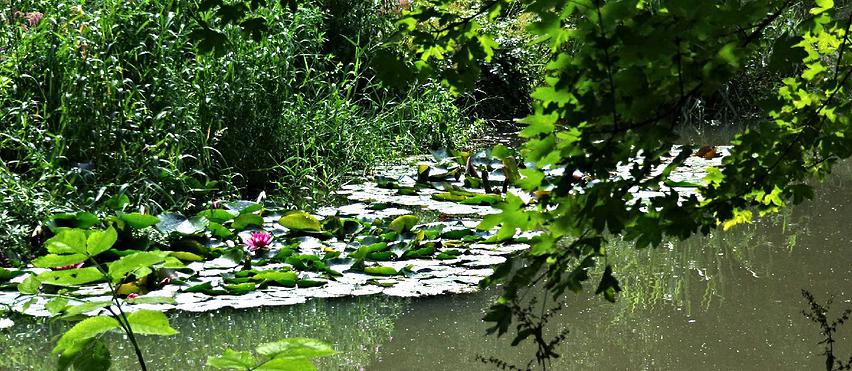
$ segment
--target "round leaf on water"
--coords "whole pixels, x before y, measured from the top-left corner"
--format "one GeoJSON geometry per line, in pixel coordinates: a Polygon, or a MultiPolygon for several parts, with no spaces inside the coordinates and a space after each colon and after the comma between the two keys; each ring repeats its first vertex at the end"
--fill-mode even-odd
{"type": "Polygon", "coordinates": [[[300,231],[310,231],[317,232],[321,231],[321,226],[319,221],[311,215],[302,211],[292,211],[279,218],[279,224],[289,229],[300,231]]]}
{"type": "Polygon", "coordinates": [[[297,281],[297,285],[300,289],[301,288],[320,287],[325,285],[328,282],[324,281],[314,280],[305,279],[301,279],[297,281]]]}
{"type": "Polygon", "coordinates": [[[190,252],[178,251],[168,253],[172,256],[183,261],[200,261],[204,259],[202,257],[190,252]]]}
{"type": "Polygon", "coordinates": [[[410,231],[418,221],[418,217],[411,215],[403,215],[395,219],[390,223],[389,228],[399,233],[402,233],[410,231]]]}
{"type": "Polygon", "coordinates": [[[233,219],[240,214],[237,210],[214,209],[207,209],[209,210],[204,210],[195,215],[207,219],[212,222],[219,223],[223,223],[233,219]]]}
{"type": "Polygon", "coordinates": [[[210,222],[207,227],[215,237],[224,238],[230,237],[233,233],[231,230],[218,223],[214,222],[210,222]]]}
{"type": "Polygon", "coordinates": [[[163,234],[172,234],[193,235],[198,234],[205,230],[209,222],[206,218],[198,217],[187,218],[178,214],[168,213],[170,214],[163,214],[159,216],[160,222],[156,224],[156,228],[163,234]]]}
{"type": "Polygon", "coordinates": [[[20,293],[33,295],[38,293],[39,288],[41,284],[40,280],[34,275],[29,275],[22,283],[18,284],[17,288],[20,293]]]}
{"type": "Polygon", "coordinates": [[[494,194],[484,194],[482,195],[478,195],[466,198],[459,201],[460,204],[470,205],[491,206],[495,205],[503,201],[502,196],[494,194]]]}
{"type": "Polygon", "coordinates": [[[119,219],[125,222],[133,228],[136,229],[141,229],[153,226],[160,222],[159,218],[155,216],[138,213],[130,213],[126,214],[119,215],[119,219]]]}
{"type": "Polygon", "coordinates": [[[288,357],[309,357],[307,358],[326,356],[335,354],[334,350],[329,343],[320,340],[308,338],[290,338],[276,342],[260,344],[256,349],[257,353],[271,358],[288,357]]]}
{"type": "Polygon", "coordinates": [[[229,294],[236,295],[242,295],[255,290],[257,288],[256,284],[248,282],[248,283],[235,284],[231,285],[224,285],[223,287],[229,294]]]}
{"type": "Polygon", "coordinates": [[[250,369],[255,366],[255,361],[250,352],[239,352],[229,349],[228,349],[220,356],[216,357],[212,356],[208,356],[207,361],[207,366],[215,368],[226,369],[234,369],[243,370],[250,369]]]}
{"type": "Polygon", "coordinates": [[[391,276],[399,274],[394,268],[385,266],[374,266],[372,267],[365,267],[364,270],[365,274],[384,276],[391,276]]]}
{"type": "Polygon", "coordinates": [[[176,334],[179,332],[171,327],[165,314],[159,311],[141,309],[127,315],[127,320],[131,327],[134,333],[138,334],[167,336],[176,334]]]}
{"type": "Polygon", "coordinates": [[[475,232],[469,229],[456,229],[445,231],[442,235],[443,238],[453,240],[457,240],[462,238],[466,236],[473,235],[475,232]]]}
{"type": "Polygon", "coordinates": [[[255,202],[249,201],[244,201],[240,200],[242,201],[237,201],[226,203],[225,206],[229,210],[237,212],[239,214],[246,214],[255,212],[262,209],[263,205],[255,202]]]}
{"type": "Polygon", "coordinates": [[[254,214],[244,214],[239,216],[235,219],[231,225],[235,229],[242,230],[249,226],[263,226],[264,221],[262,217],[258,215],[254,214]]]}

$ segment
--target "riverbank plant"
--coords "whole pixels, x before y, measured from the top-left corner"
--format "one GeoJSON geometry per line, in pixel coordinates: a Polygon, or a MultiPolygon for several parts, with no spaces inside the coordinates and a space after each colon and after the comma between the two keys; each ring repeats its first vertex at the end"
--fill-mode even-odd
{"type": "Polygon", "coordinates": [[[31,0],[0,3],[0,186],[0,239],[4,266],[29,259],[33,254],[28,238],[37,222],[58,211],[97,210],[110,197],[129,196],[129,208],[159,213],[165,210],[197,210],[219,197],[255,199],[260,193],[283,203],[311,204],[350,171],[359,171],[381,160],[417,153],[427,148],[462,145],[472,132],[472,124],[443,87],[425,82],[406,89],[387,89],[372,78],[371,51],[387,34],[388,14],[379,12],[372,2],[307,3],[292,7],[286,2],[252,2],[126,1],[83,2],[50,0],[31,0]],[[374,22],[373,27],[338,26],[357,14],[370,14],[359,21],[374,22]],[[224,37],[219,44],[210,44],[211,37],[224,37]]]}

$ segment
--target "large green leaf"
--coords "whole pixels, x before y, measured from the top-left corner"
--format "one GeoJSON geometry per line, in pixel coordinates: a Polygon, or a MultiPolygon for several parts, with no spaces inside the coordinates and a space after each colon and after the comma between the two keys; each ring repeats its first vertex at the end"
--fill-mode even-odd
{"type": "Polygon", "coordinates": [[[329,343],[324,342],[320,340],[309,338],[290,338],[275,342],[261,344],[256,349],[257,353],[263,355],[273,358],[282,357],[317,357],[335,354],[334,350],[329,343]]]}
{"type": "Polygon", "coordinates": [[[117,233],[114,228],[110,227],[104,231],[94,231],[90,233],[87,239],[87,254],[90,256],[95,256],[110,249],[114,245],[117,240],[117,233]]]}
{"type": "Polygon", "coordinates": [[[79,352],[88,342],[88,340],[100,334],[110,330],[120,328],[119,324],[114,318],[105,316],[99,316],[95,317],[91,317],[79,322],[74,326],[62,335],[52,353],[58,353],[71,354],[79,352]]]}
{"type": "Polygon", "coordinates": [[[38,258],[32,261],[32,264],[37,267],[45,268],[60,267],[75,264],[85,260],[89,257],[84,254],[73,253],[64,255],[49,254],[38,258]]]}
{"type": "Polygon", "coordinates": [[[244,370],[251,369],[255,364],[254,358],[248,351],[238,352],[230,349],[226,349],[222,356],[215,357],[213,356],[208,356],[207,361],[207,366],[210,367],[222,369],[229,369],[244,370]]]}
{"type": "Polygon", "coordinates": [[[114,262],[109,265],[108,273],[113,282],[117,282],[123,279],[128,274],[132,274],[138,278],[144,277],[153,271],[149,268],[153,265],[162,262],[169,253],[167,252],[141,252],[125,256],[114,262]]]}
{"type": "Polygon", "coordinates": [[[319,221],[311,215],[302,211],[292,211],[279,218],[279,224],[289,229],[300,231],[306,231],[317,232],[321,231],[321,226],[319,221]]]}
{"type": "Polygon", "coordinates": [[[48,251],[49,252],[55,254],[72,254],[70,253],[86,254],[87,238],[84,230],[77,229],[63,229],[55,236],[46,241],[45,245],[48,251]]]}
{"type": "Polygon", "coordinates": [[[159,311],[141,309],[127,315],[127,319],[134,333],[138,334],[167,336],[176,334],[179,332],[171,327],[165,314],[159,311]]]}
{"type": "Polygon", "coordinates": [[[81,304],[64,308],[64,313],[63,317],[72,317],[112,305],[112,301],[89,301],[81,304]]]}
{"type": "Polygon", "coordinates": [[[85,268],[71,269],[45,272],[38,275],[38,279],[44,284],[47,284],[59,286],[77,286],[102,280],[106,277],[95,267],[87,267],[85,268]]]}
{"type": "Polygon", "coordinates": [[[119,214],[119,219],[125,222],[133,228],[136,229],[141,229],[153,226],[160,222],[159,218],[155,216],[138,213],[119,214]]]}

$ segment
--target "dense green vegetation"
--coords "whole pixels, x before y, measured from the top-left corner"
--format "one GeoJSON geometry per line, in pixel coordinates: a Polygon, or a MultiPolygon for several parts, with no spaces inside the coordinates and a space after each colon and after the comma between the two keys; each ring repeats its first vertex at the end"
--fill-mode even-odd
{"type": "MultiPolygon", "coordinates": [[[[504,293],[485,318],[495,324],[490,331],[505,334],[514,320],[518,327],[515,342],[531,338],[538,346],[536,358],[542,365],[555,356],[564,332],[548,340],[543,331],[548,316],[526,307],[523,293],[531,286],[543,284],[557,300],[565,290],[580,291],[592,280],[590,273],[594,265],[604,265],[594,292],[613,302],[621,290],[616,269],[607,255],[606,242],[614,235],[622,235],[637,248],[658,247],[665,238],[684,238],[719,228],[727,229],[813,197],[811,178],[825,176],[839,160],[852,156],[849,92],[852,67],[848,50],[852,13],[830,0],[705,1],[499,0],[483,1],[469,13],[451,8],[452,0],[429,0],[398,22],[413,40],[413,64],[396,64],[403,75],[438,75],[444,83],[459,88],[468,87],[478,74],[477,60],[491,60],[496,39],[481,25],[508,15],[506,11],[518,3],[535,18],[528,29],[550,48],[545,84],[533,93],[535,112],[523,119],[524,160],[536,166],[521,170],[523,190],[548,193],[532,209],[510,194],[499,215],[486,217],[483,227],[501,226],[501,235],[512,236],[517,231],[544,230],[525,257],[503,264],[485,284],[504,282],[504,293]],[[711,169],[699,197],[664,188],[663,193],[646,201],[633,197],[636,189],[660,190],[673,170],[693,154],[692,148],[673,153],[672,145],[681,141],[677,133],[689,122],[684,114],[696,100],[715,95],[737,77],[758,75],[772,93],[749,110],[757,120],[732,138],[733,151],[720,168],[711,169]],[[554,167],[567,170],[558,180],[549,181],[543,171],[554,167]],[[576,168],[595,180],[584,186],[570,172],[576,168]],[[630,166],[629,176],[612,176],[619,163],[630,166]],[[673,157],[674,161],[662,166],[665,159],[673,157]]],[[[845,365],[828,362],[828,369],[845,365]]]]}
{"type": "MultiPolygon", "coordinates": [[[[357,237],[348,229],[380,231],[347,255],[357,272],[381,276],[406,275],[408,270],[363,263],[425,257],[450,260],[461,254],[421,245],[425,237],[412,232],[417,218],[407,215],[384,223],[331,217],[321,221],[299,210],[325,197],[347,173],[366,169],[376,162],[433,149],[466,147],[484,121],[504,126],[520,116],[521,158],[502,145],[482,161],[464,151],[417,170],[416,186],[400,186],[397,179],[377,179],[379,186],[409,196],[430,185],[443,190],[431,198],[475,205],[495,205],[502,213],[486,216],[478,229],[495,232],[487,242],[515,241],[522,231],[531,249],[501,265],[482,285],[502,284],[503,293],[485,317],[499,336],[515,324],[515,344],[530,338],[538,348],[534,359],[545,368],[568,332],[546,329],[566,291],[580,292],[594,280],[596,293],[613,302],[622,290],[618,269],[627,248],[609,249],[612,240],[641,249],[747,223],[813,197],[812,179],[825,177],[837,162],[852,155],[850,89],[852,11],[846,2],[779,0],[728,1],[588,0],[257,1],[191,0],[81,3],[47,0],[4,3],[0,48],[0,265],[19,264],[42,254],[43,234],[33,227],[41,222],[56,236],[47,243],[48,254],[32,261],[37,267],[52,268],[86,261],[94,266],[34,274],[18,287],[23,294],[38,294],[44,277],[64,285],[108,281],[114,305],[121,310],[119,287],[161,268],[178,269],[187,257],[197,260],[226,254],[174,249],[192,239],[220,237],[245,261],[244,269],[219,287],[195,285],[192,292],[242,294],[264,285],[310,286],[323,284],[292,273],[252,270],[251,254],[268,245],[273,236],[258,231],[238,249],[237,231],[264,225],[265,205],[246,202],[220,209],[220,199],[271,199],[288,210],[278,223],[299,235],[350,237],[348,249],[357,237]],[[702,185],[669,177],[695,153],[693,145],[729,143],[735,146],[719,168],[710,168],[702,185]],[[149,229],[156,224],[165,238],[137,249],[112,249],[117,229],[149,229]],[[530,287],[545,287],[553,300],[528,301],[530,287]],[[721,136],[685,137],[704,128],[725,129],[721,136]],[[485,195],[447,183],[465,174],[464,186],[484,189],[485,195]],[[659,191],[651,197],[636,197],[637,190],[659,191]],[[404,234],[405,249],[390,248],[404,234]],[[515,184],[525,195],[507,192],[515,184]]],[[[134,321],[122,312],[80,321],[101,324],[69,350],[106,346],[91,340],[105,330],[121,328],[133,342],[134,321]]],[[[295,256],[291,250],[282,262],[333,280],[336,272],[325,265],[340,254],[295,256]]],[[[221,360],[252,368],[251,353],[229,351],[221,360]]],[[[158,325],[153,334],[171,329],[161,312],[140,312],[158,325]]],[[[829,357],[827,369],[849,367],[829,357]]],[[[814,314],[822,308],[808,295],[814,314]]]]}
{"type": "Polygon", "coordinates": [[[426,81],[400,89],[382,88],[369,67],[373,50],[388,34],[392,12],[378,12],[382,5],[367,1],[331,1],[306,4],[294,10],[273,2],[250,12],[266,20],[266,33],[256,41],[238,26],[213,22],[227,13],[217,6],[205,11],[195,1],[85,1],[4,1],[0,14],[0,243],[3,247],[0,263],[32,259],[28,238],[35,226],[52,212],[100,209],[107,198],[128,195],[133,209],[151,211],[198,209],[219,198],[255,199],[261,191],[278,201],[305,205],[327,194],[327,190],[347,172],[363,169],[376,162],[433,148],[464,145],[477,126],[442,86],[426,81]],[[228,37],[213,53],[206,53],[203,39],[199,45],[198,31],[214,28],[228,37]]]}

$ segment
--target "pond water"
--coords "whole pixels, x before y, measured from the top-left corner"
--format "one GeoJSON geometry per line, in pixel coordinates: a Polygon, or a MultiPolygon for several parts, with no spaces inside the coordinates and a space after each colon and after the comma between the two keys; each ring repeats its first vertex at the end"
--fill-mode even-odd
{"type": "MultiPolygon", "coordinates": [[[[656,250],[635,251],[615,241],[609,250],[624,291],[615,304],[587,295],[566,295],[568,307],[549,323],[554,332],[565,327],[571,331],[559,350],[563,356],[552,365],[555,370],[683,370],[824,370],[819,328],[800,314],[807,307],[799,291],[809,289],[823,304],[830,295],[834,295],[833,314],[852,307],[852,171],[846,166],[818,190],[816,199],[785,213],[729,232],[667,244],[656,250]]],[[[294,306],[198,313],[172,313],[172,324],[181,334],[171,338],[143,337],[141,345],[152,370],[202,370],[207,356],[221,353],[226,347],[244,351],[261,343],[294,336],[316,337],[333,343],[339,354],[320,361],[320,370],[491,370],[497,367],[477,361],[475,356],[496,357],[513,364],[525,365],[535,352],[528,344],[510,347],[511,338],[486,336],[481,313],[500,291],[493,289],[474,294],[412,299],[373,296],[345,299],[313,300],[294,306]]],[[[17,318],[15,327],[0,331],[0,370],[46,370],[55,366],[50,351],[67,324],[17,318]]],[[[114,370],[136,369],[134,359],[119,335],[113,335],[114,370]]],[[[840,357],[852,357],[852,325],[848,324],[838,332],[836,351],[840,357]]]]}

